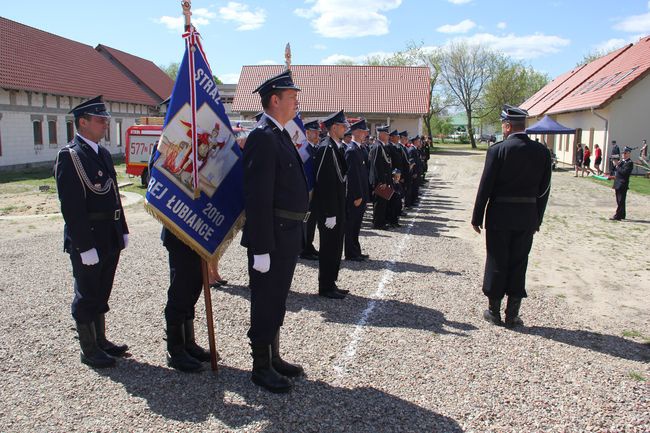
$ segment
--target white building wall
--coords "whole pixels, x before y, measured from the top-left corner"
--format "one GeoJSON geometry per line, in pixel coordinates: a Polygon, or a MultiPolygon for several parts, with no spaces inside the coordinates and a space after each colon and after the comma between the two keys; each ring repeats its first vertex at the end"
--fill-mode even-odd
{"type": "MultiPolygon", "coordinates": [[[[73,118],[68,113],[69,109],[82,102],[82,98],[56,95],[44,95],[32,91],[30,96],[26,91],[8,91],[0,88],[0,141],[2,148],[2,153],[0,157],[0,168],[19,165],[47,163],[54,161],[59,150],[67,144],[67,134],[66,121],[73,118]],[[35,145],[34,140],[32,118],[41,119],[42,145],[35,145]],[[56,118],[56,142],[50,143],[48,125],[48,119],[56,118]]],[[[119,110],[113,110],[110,128],[110,141],[101,143],[114,155],[124,154],[125,136],[125,131],[131,126],[135,125],[135,119],[149,114],[149,107],[141,104],[114,103],[111,105],[119,110]],[[121,140],[117,140],[117,120],[121,121],[121,140]]]]}

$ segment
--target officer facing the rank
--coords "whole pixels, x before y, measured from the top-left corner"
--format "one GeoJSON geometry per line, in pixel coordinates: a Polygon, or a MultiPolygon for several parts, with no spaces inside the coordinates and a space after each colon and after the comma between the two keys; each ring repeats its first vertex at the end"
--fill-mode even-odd
{"type": "MultiPolygon", "coordinates": [[[[369,176],[371,188],[376,188],[380,185],[392,185],[392,170],[391,159],[388,149],[389,126],[383,125],[377,128],[378,138],[371,148],[369,156],[370,170],[369,176]]],[[[375,229],[387,230],[386,221],[386,214],[389,201],[375,194],[374,200],[373,213],[373,225],[375,229]]]]}
{"type": "Polygon", "coordinates": [[[494,324],[501,325],[500,309],[502,298],[507,295],[508,299],[505,311],[505,326],[512,327],[523,325],[523,321],[519,318],[519,310],[522,298],[527,296],[525,288],[526,270],[534,233],[540,229],[549,195],[551,175],[550,153],[544,145],[529,138],[524,131],[527,112],[517,107],[505,105],[501,114],[502,129],[505,139],[489,148],[486,155],[485,165],[476,197],[471,223],[475,231],[480,234],[481,228],[485,226],[487,254],[482,292],[489,298],[489,309],[484,312],[484,318],[494,324]]]}
{"type": "Polygon", "coordinates": [[[248,335],[251,341],[253,364],[251,380],[256,384],[272,392],[278,393],[291,391],[293,385],[291,378],[302,376],[304,372],[301,366],[288,363],[280,357],[280,331],[286,312],[286,302],[298,257],[302,249],[303,239],[303,222],[308,214],[309,196],[302,160],[284,126],[296,116],[299,89],[292,80],[291,72],[287,70],[261,84],[253,93],[259,93],[265,114],[260,123],[249,135],[243,151],[244,187],[246,220],[241,243],[247,248],[248,260],[249,284],[251,292],[251,317],[248,335]]]}
{"type": "Polygon", "coordinates": [[[320,238],[319,265],[318,283],[320,296],[336,299],[343,299],[349,291],[338,288],[336,284],[339,274],[345,228],[346,177],[347,167],[344,156],[345,146],[342,140],[348,126],[343,110],[331,115],[323,121],[328,133],[319,146],[315,160],[316,172],[313,198],[318,214],[318,226],[320,238]]]}
{"type": "Polygon", "coordinates": [[[109,367],[115,364],[115,358],[125,354],[129,346],[112,343],[106,338],[105,315],[109,310],[108,303],[121,250],[128,245],[128,230],[121,203],[114,166],[110,153],[99,144],[110,125],[110,116],[100,95],[77,106],[71,110],[77,132],[72,142],[59,151],[55,165],[55,175],[61,210],[64,220],[64,251],[69,252],[74,278],[74,295],[71,311],[76,324],[81,350],[80,358],[82,363],[98,368],[109,367]]]}

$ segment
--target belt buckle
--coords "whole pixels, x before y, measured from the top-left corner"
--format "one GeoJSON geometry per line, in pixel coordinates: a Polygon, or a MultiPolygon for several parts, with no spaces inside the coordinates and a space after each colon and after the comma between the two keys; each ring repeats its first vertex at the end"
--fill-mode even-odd
{"type": "Polygon", "coordinates": [[[114,212],[114,220],[116,221],[120,219],[121,217],[121,209],[116,209],[114,212]]]}
{"type": "Polygon", "coordinates": [[[311,213],[310,211],[307,211],[303,220],[303,221],[305,224],[308,220],[311,213]]]}

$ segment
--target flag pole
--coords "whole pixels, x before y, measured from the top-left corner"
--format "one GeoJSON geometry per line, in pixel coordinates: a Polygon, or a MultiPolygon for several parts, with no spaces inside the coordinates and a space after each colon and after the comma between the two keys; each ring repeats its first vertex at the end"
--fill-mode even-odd
{"type": "Polygon", "coordinates": [[[285,64],[287,69],[290,69],[291,67],[291,50],[290,43],[288,42],[285,47],[285,64]]]}
{"type": "MultiPolygon", "coordinates": [[[[201,266],[206,312],[206,317],[208,332],[209,344],[211,359],[211,370],[217,372],[217,355],[212,307],[211,295],[209,283],[208,264],[206,260],[201,257],[201,266]]],[[[198,159],[197,155],[198,149],[197,140],[196,119],[195,112],[196,108],[194,104],[192,107],[192,129],[193,165],[194,195],[197,199],[200,193],[198,179],[198,159]]],[[[181,4],[185,18],[185,32],[193,33],[193,28],[191,22],[191,0],[183,0],[181,4]]],[[[192,53],[194,49],[193,42],[193,37],[187,39],[191,49],[187,51],[190,58],[190,66],[191,98],[192,103],[195,104],[194,71],[192,53]]]]}

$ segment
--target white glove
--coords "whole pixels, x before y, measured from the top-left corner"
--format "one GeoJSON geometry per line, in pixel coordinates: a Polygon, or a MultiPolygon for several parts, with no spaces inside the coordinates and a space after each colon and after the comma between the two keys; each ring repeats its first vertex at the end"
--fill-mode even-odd
{"type": "Polygon", "coordinates": [[[328,229],[332,229],[335,227],[336,223],[336,216],[332,216],[334,217],[327,217],[324,224],[328,229]]]}
{"type": "Polygon", "coordinates": [[[254,269],[261,273],[265,273],[269,271],[270,267],[270,254],[266,254],[256,255],[253,256],[253,269],[254,269]]]}
{"type": "Polygon", "coordinates": [[[97,264],[99,261],[99,259],[97,251],[95,248],[91,248],[93,249],[83,252],[80,253],[82,263],[85,265],[89,266],[97,264]]]}
{"type": "Polygon", "coordinates": [[[128,234],[123,234],[124,248],[126,249],[128,245],[129,241],[129,239],[128,234]]]}

